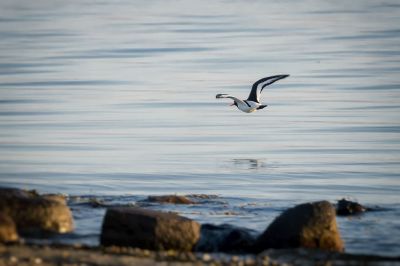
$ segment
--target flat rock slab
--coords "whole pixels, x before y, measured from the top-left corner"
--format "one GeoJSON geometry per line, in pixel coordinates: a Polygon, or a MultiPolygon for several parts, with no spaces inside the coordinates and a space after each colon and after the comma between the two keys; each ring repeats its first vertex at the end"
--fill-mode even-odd
{"type": "Polygon", "coordinates": [[[175,250],[188,251],[192,250],[194,246],[200,238],[200,224],[190,219],[175,214],[133,207],[118,207],[108,209],[103,222],[101,236],[101,244],[107,246],[111,245],[136,247],[153,250],[175,250]]]}
{"type": "Polygon", "coordinates": [[[328,201],[320,201],[298,205],[285,211],[272,222],[256,242],[255,248],[257,252],[267,249],[301,248],[314,248],[323,250],[338,251],[340,252],[345,250],[337,227],[335,209],[328,201]]]}
{"type": "Polygon", "coordinates": [[[19,233],[25,234],[49,232],[54,233],[65,233],[73,231],[73,220],[71,212],[69,208],[66,204],[65,197],[53,195],[49,196],[42,196],[34,191],[29,191],[10,188],[0,188],[0,212],[10,217],[15,223],[19,233]]]}
{"type": "Polygon", "coordinates": [[[192,201],[192,200],[185,196],[175,195],[164,195],[160,196],[148,196],[147,201],[150,202],[162,203],[177,204],[196,204],[196,202],[192,201]]]}

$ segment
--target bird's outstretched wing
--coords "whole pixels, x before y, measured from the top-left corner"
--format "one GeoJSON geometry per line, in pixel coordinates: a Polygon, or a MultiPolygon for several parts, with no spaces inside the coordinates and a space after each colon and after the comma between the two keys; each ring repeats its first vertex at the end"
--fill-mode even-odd
{"type": "Polygon", "coordinates": [[[260,95],[263,89],[267,86],[281,79],[288,77],[290,75],[276,75],[274,76],[266,77],[259,80],[255,82],[252,86],[252,87],[251,91],[247,100],[249,101],[260,102],[260,95]]]}
{"type": "Polygon", "coordinates": [[[222,98],[229,98],[233,100],[238,103],[244,103],[244,101],[236,97],[232,96],[228,94],[217,94],[216,97],[217,99],[222,98]]]}

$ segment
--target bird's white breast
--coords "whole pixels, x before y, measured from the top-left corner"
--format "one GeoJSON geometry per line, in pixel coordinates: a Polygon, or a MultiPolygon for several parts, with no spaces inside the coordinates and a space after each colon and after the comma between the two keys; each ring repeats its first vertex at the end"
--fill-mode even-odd
{"type": "Polygon", "coordinates": [[[249,113],[256,111],[260,104],[252,101],[245,101],[247,102],[242,102],[238,104],[238,108],[244,112],[249,113]]]}

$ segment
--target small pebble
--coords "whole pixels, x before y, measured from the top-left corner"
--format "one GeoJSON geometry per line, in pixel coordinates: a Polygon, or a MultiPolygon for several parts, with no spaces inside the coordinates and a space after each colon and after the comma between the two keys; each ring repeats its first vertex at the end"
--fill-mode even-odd
{"type": "Polygon", "coordinates": [[[171,257],[175,257],[177,254],[178,253],[174,250],[168,250],[167,252],[167,256],[171,257]]]}
{"type": "Polygon", "coordinates": [[[211,258],[210,254],[206,253],[204,253],[202,257],[202,259],[204,262],[208,262],[212,259],[211,258]]]}
{"type": "Polygon", "coordinates": [[[37,264],[41,264],[42,263],[42,259],[38,257],[34,259],[34,263],[37,264]]]}
{"type": "Polygon", "coordinates": [[[244,262],[245,262],[245,265],[255,265],[256,263],[255,259],[250,257],[247,257],[244,262]]]}
{"type": "Polygon", "coordinates": [[[12,256],[9,258],[11,264],[12,263],[17,263],[18,262],[18,258],[14,256],[12,256]]]}
{"type": "Polygon", "coordinates": [[[269,263],[270,261],[268,256],[265,256],[262,260],[262,265],[269,265],[269,263]]]}
{"type": "Polygon", "coordinates": [[[239,256],[235,255],[231,257],[231,261],[234,262],[238,262],[240,260],[239,256]]]}
{"type": "Polygon", "coordinates": [[[63,251],[62,253],[62,257],[64,257],[65,258],[70,256],[69,252],[67,251],[63,251]]]}
{"type": "Polygon", "coordinates": [[[148,250],[143,250],[143,255],[147,257],[150,256],[150,251],[148,250]]]}

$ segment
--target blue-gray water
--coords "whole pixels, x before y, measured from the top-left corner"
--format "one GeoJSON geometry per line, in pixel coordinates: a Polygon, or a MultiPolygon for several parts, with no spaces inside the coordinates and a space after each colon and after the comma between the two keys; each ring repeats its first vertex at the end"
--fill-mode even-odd
{"type": "MultiPolygon", "coordinates": [[[[203,222],[220,223],[227,222],[261,231],[284,209],[301,202],[326,199],[333,202],[343,197],[350,197],[370,206],[378,206],[385,211],[368,213],[356,218],[337,218],[348,252],[391,255],[400,255],[400,25],[400,4],[396,1],[320,1],[314,0],[284,1],[0,1],[0,185],[65,193],[69,195],[96,196],[109,203],[133,203],[147,195],[176,193],[183,194],[202,193],[219,195],[220,199],[200,207],[154,207],[164,209],[177,208],[182,214],[203,222]],[[256,113],[246,114],[229,105],[231,101],[214,99],[216,93],[227,93],[246,98],[253,82],[260,78],[277,74],[292,75],[266,88],[262,98],[268,107],[256,113]]],[[[76,239],[82,241],[89,235],[96,240],[103,210],[74,203],[77,226],[76,239]]]]}

